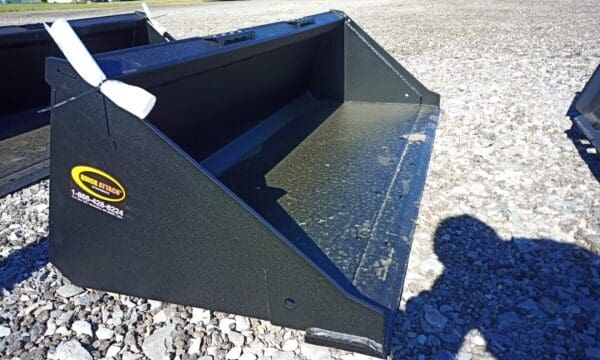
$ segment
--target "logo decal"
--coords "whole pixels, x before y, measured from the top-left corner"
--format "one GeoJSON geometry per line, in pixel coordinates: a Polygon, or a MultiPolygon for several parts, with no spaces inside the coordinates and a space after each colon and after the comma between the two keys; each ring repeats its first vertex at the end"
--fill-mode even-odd
{"type": "Polygon", "coordinates": [[[104,171],[90,166],[82,165],[78,165],[71,168],[71,198],[84,204],[92,207],[122,220],[124,216],[124,208],[120,207],[118,203],[123,202],[126,197],[125,187],[115,178],[104,171]]]}
{"type": "Polygon", "coordinates": [[[71,176],[73,180],[78,186],[82,190],[88,194],[101,200],[109,202],[120,202],[125,199],[126,195],[125,189],[121,183],[109,174],[101,170],[88,166],[80,165],[72,168],[71,171],[71,176]]]}

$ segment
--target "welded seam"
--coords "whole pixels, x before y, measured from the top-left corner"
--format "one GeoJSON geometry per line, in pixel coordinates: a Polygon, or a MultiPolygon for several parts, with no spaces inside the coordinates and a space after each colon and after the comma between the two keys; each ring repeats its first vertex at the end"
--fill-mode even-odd
{"type": "MultiPolygon", "coordinates": [[[[387,205],[392,197],[390,195],[396,183],[396,180],[401,169],[405,156],[407,153],[411,144],[410,142],[407,142],[394,173],[386,192],[385,197],[376,216],[374,221],[373,226],[369,235],[369,242],[365,248],[358,266],[354,275],[353,280],[354,286],[359,274],[360,270],[363,269],[363,266],[366,260],[369,244],[374,240],[373,236],[377,230],[380,220],[387,205]]],[[[410,129],[410,133],[412,133],[416,130],[418,123],[419,115],[423,109],[421,108],[417,114],[414,122],[410,129]]]]}
{"type": "Polygon", "coordinates": [[[370,44],[368,40],[364,37],[354,28],[352,26],[350,22],[347,22],[347,26],[358,36],[360,40],[370,48],[380,59],[382,61],[402,80],[403,80],[406,85],[414,92],[421,97],[423,96],[421,92],[410,83],[397,69],[370,44]]]}

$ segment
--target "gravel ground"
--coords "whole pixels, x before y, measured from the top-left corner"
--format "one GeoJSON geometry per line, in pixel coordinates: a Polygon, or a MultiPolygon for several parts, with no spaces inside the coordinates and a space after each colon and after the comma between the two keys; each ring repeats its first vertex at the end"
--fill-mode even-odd
{"type": "MultiPolygon", "coordinates": [[[[600,156],[582,142],[565,114],[576,91],[580,90],[600,60],[600,8],[597,1],[522,1],[439,1],[424,6],[422,1],[354,1],[343,2],[257,1],[210,3],[153,7],[153,11],[177,38],[224,31],[336,8],[346,11],[419,79],[442,96],[442,115],[425,189],[393,344],[395,358],[441,359],[600,358],[600,156]]],[[[0,357],[28,359],[150,358],[251,359],[362,359],[361,355],[307,345],[299,331],[280,328],[263,321],[75,287],[47,261],[48,185],[46,181],[0,200],[0,280],[3,287],[0,304],[0,357]]],[[[124,12],[126,8],[107,11],[0,14],[0,24],[23,23],[53,19],[59,16],[76,17],[124,12]]]]}

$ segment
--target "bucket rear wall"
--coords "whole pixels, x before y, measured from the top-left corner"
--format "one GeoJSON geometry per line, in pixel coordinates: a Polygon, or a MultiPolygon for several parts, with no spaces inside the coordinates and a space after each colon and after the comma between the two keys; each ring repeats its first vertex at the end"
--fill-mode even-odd
{"type": "MultiPolygon", "coordinates": [[[[331,34],[309,39],[237,62],[229,64],[152,89],[159,100],[149,120],[200,163],[201,162],[276,111],[284,107],[303,94],[315,94],[314,88],[334,88],[339,94],[319,92],[319,96],[342,101],[343,78],[332,84],[329,78],[321,75],[324,61],[332,61],[331,57],[324,59],[320,56],[324,38],[335,35],[331,34]]],[[[343,52],[335,54],[334,62],[340,65],[336,71],[341,72],[343,61],[343,52]]]]}

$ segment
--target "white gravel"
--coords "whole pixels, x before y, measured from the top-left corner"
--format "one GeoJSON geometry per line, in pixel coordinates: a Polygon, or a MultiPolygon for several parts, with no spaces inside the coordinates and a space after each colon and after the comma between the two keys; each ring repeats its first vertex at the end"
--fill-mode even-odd
{"type": "MultiPolygon", "coordinates": [[[[600,60],[600,7],[597,0],[587,1],[424,1],[252,1],[153,6],[153,13],[178,38],[218,32],[305,15],[334,8],[347,12],[425,85],[441,94],[443,115],[439,125],[416,232],[393,343],[395,358],[442,359],[537,358],[541,353],[553,358],[600,358],[600,175],[599,155],[588,149],[580,156],[581,143],[566,136],[571,124],[565,114],[576,91],[580,90],[600,60]]],[[[79,294],[47,260],[48,185],[45,181],[0,200],[0,279],[3,289],[0,304],[0,358],[42,359],[115,357],[120,359],[157,358],[166,354],[177,359],[365,359],[361,355],[305,344],[301,332],[278,327],[264,321],[91,290],[79,294]],[[91,325],[89,330],[75,330],[82,321],[91,325]]],[[[123,8],[109,10],[0,14],[0,25],[48,21],[60,16],[79,17],[131,11],[123,8]]]]}

